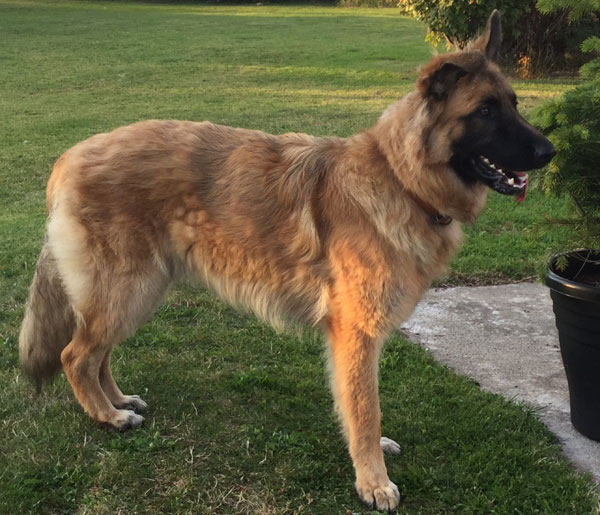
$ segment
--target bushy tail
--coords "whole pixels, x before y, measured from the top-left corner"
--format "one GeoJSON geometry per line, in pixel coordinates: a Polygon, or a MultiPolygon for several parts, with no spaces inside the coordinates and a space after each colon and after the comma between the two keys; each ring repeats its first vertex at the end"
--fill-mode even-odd
{"type": "Polygon", "coordinates": [[[42,380],[50,379],[61,367],[60,355],[62,350],[70,341],[76,325],[75,316],[57,269],[55,260],[46,241],[40,255],[32,283],[30,287],[29,296],[19,338],[19,350],[21,363],[25,371],[36,384],[37,392],[41,391],[42,380]]]}

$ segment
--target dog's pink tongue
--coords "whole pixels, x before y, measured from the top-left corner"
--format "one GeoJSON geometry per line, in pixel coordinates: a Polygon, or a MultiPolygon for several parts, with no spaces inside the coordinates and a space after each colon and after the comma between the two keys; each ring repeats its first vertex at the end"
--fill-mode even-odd
{"type": "Polygon", "coordinates": [[[520,202],[519,203],[524,201],[527,193],[528,185],[528,174],[524,172],[515,172],[516,175],[520,178],[522,183],[524,183],[524,186],[522,192],[516,195],[515,198],[516,202],[520,202]]]}

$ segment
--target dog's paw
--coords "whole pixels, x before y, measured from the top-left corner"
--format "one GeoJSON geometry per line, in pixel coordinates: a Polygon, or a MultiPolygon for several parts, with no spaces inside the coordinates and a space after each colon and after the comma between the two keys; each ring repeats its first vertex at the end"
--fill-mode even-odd
{"type": "Polygon", "coordinates": [[[360,485],[357,481],[356,488],[360,498],[370,509],[374,509],[379,511],[391,513],[397,508],[400,500],[400,494],[396,485],[392,482],[387,480],[386,484],[376,485],[377,486],[365,485],[360,485]]]}
{"type": "Polygon", "coordinates": [[[383,452],[387,454],[393,455],[397,455],[401,454],[401,448],[399,444],[393,440],[385,437],[381,437],[380,441],[380,445],[383,452]]]}
{"type": "Polygon", "coordinates": [[[116,416],[111,419],[107,424],[120,431],[124,431],[136,428],[142,425],[145,419],[140,415],[131,410],[119,409],[116,416]]]}
{"type": "Polygon", "coordinates": [[[138,413],[143,412],[147,409],[148,406],[146,402],[141,399],[139,395],[125,395],[123,401],[119,403],[119,405],[114,407],[120,408],[118,409],[132,410],[138,413]]]}

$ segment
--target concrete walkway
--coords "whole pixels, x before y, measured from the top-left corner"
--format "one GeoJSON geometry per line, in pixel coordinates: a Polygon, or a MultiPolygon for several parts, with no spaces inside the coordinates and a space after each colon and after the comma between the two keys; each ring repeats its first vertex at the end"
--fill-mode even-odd
{"type": "Polygon", "coordinates": [[[548,289],[540,284],[521,283],[508,285],[481,287],[464,287],[431,290],[417,307],[413,315],[402,328],[408,337],[430,350],[438,361],[477,381],[483,389],[499,394],[509,399],[523,402],[537,409],[541,419],[560,439],[565,454],[578,469],[592,473],[596,482],[600,484],[600,444],[583,436],[572,427],[569,416],[568,388],[561,359],[551,300],[548,289]]]}

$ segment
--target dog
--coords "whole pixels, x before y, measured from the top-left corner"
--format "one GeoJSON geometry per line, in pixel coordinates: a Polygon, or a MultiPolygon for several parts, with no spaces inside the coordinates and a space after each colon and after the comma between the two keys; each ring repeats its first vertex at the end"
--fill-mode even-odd
{"type": "Polygon", "coordinates": [[[494,10],[483,33],[463,51],[434,56],[421,70],[415,90],[388,108],[373,127],[348,138],[322,138],[293,133],[277,136],[258,131],[183,121],[145,121],[91,137],[66,151],[56,162],[47,187],[48,228],[34,276],[19,339],[21,364],[39,387],[62,367],[79,403],[94,420],[120,430],[140,426],[146,404],[139,396],[123,394],[111,376],[110,351],[150,317],[174,280],[199,280],[226,301],[276,326],[294,321],[322,328],[326,336],[334,401],[355,470],[357,491],[362,501],[378,510],[393,511],[401,499],[397,486],[389,480],[382,451],[399,453],[398,443],[381,437],[378,391],[378,359],[387,334],[407,319],[433,279],[443,273],[462,242],[462,223],[474,223],[483,209],[489,189],[523,200],[528,182],[526,171],[546,165],[556,153],[551,143],[518,114],[515,94],[495,63],[501,48],[500,14],[494,10]]]}

